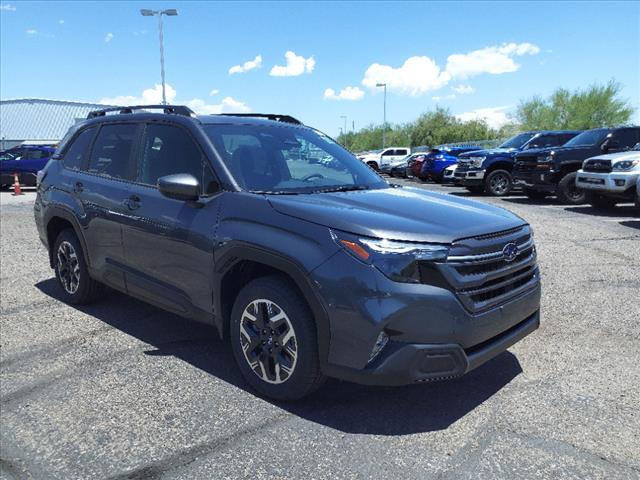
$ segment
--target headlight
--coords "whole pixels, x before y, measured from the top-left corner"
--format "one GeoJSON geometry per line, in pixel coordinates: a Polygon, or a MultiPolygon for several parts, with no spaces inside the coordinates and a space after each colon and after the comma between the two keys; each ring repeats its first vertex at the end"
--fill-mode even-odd
{"type": "Polygon", "coordinates": [[[481,167],[483,162],[486,158],[485,156],[481,156],[477,157],[469,157],[469,163],[471,167],[475,167],[477,168],[481,167]]]}
{"type": "Polygon", "coordinates": [[[350,254],[360,261],[373,265],[389,278],[397,282],[414,283],[420,283],[419,262],[434,262],[446,260],[450,248],[444,245],[420,243],[402,242],[383,239],[364,238],[339,232],[332,231],[331,233],[335,241],[350,254]]]}
{"type": "Polygon", "coordinates": [[[553,161],[553,155],[552,154],[548,155],[537,156],[535,161],[542,163],[548,163],[553,161]]]}
{"type": "Polygon", "coordinates": [[[624,161],[620,161],[614,164],[611,170],[618,171],[628,170],[636,166],[640,165],[640,160],[626,160],[624,161]]]}

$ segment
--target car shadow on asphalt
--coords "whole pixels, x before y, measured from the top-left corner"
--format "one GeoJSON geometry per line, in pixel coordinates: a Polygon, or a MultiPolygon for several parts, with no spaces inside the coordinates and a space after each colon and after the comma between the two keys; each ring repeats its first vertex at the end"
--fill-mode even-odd
{"type": "MultiPolygon", "coordinates": [[[[348,433],[387,435],[404,435],[445,429],[478,407],[512,381],[522,370],[517,358],[509,352],[505,352],[489,362],[460,378],[443,382],[425,383],[402,387],[372,387],[331,379],[318,391],[306,398],[296,402],[279,402],[264,398],[270,403],[304,419],[348,433]]],[[[152,346],[139,355],[162,356],[173,356],[252,395],[257,395],[242,378],[236,365],[228,341],[221,340],[214,328],[182,318],[110,289],[100,302],[86,306],[70,306],[152,346]]],[[[62,302],[61,292],[55,278],[38,282],[35,287],[48,296],[62,302]]]]}
{"type": "Polygon", "coordinates": [[[631,221],[622,221],[619,223],[623,226],[624,226],[640,230],[640,220],[633,220],[631,221]]]}
{"type": "Polygon", "coordinates": [[[595,216],[606,218],[639,218],[640,214],[636,208],[630,204],[628,205],[620,205],[609,208],[594,208],[588,205],[569,207],[565,209],[567,211],[586,215],[595,216]]]}

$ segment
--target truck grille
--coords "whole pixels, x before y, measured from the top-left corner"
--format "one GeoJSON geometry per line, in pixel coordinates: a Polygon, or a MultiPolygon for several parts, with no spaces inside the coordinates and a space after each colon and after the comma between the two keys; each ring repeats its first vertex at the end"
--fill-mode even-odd
{"type": "Polygon", "coordinates": [[[468,160],[466,161],[462,159],[460,159],[456,170],[458,172],[466,172],[470,170],[470,161],[468,160]]]}
{"type": "Polygon", "coordinates": [[[474,313],[498,306],[528,290],[536,287],[539,281],[538,269],[536,263],[536,253],[530,227],[524,226],[510,230],[458,240],[453,243],[447,262],[440,265],[441,273],[466,309],[474,313]],[[508,259],[503,251],[508,244],[515,244],[518,252],[508,259]]]}
{"type": "Polygon", "coordinates": [[[591,159],[593,160],[587,160],[582,170],[586,172],[607,173],[611,173],[612,169],[611,161],[609,160],[591,159]]]}

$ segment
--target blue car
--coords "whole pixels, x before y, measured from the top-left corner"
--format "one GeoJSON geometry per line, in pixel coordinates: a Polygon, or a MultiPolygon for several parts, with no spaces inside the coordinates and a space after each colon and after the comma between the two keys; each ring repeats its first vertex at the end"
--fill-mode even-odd
{"type": "Polygon", "coordinates": [[[457,163],[459,154],[478,150],[478,146],[436,146],[428,152],[425,160],[422,164],[420,172],[418,176],[422,181],[429,179],[439,183],[442,182],[444,171],[447,167],[457,163]]]}
{"type": "Polygon", "coordinates": [[[43,169],[55,151],[54,146],[28,145],[20,145],[4,151],[0,152],[0,185],[3,189],[7,188],[14,183],[14,174],[17,174],[21,185],[26,186],[35,186],[36,182],[37,172],[43,169]]]}
{"type": "Polygon", "coordinates": [[[547,148],[561,146],[581,132],[565,130],[561,131],[524,132],[514,136],[495,149],[481,150],[460,154],[458,166],[455,173],[456,183],[461,184],[473,193],[486,193],[493,196],[505,196],[512,190],[513,182],[512,173],[517,153],[532,149],[547,148]]]}

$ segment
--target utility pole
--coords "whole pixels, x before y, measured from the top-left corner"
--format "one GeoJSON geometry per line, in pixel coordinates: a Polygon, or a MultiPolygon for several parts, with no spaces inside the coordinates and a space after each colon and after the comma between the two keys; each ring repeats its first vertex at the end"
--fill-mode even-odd
{"type": "Polygon", "coordinates": [[[383,150],[385,148],[386,128],[386,104],[387,84],[385,83],[378,83],[377,82],[376,87],[384,87],[384,91],[383,112],[383,125],[382,142],[382,146],[383,150]]]}
{"type": "Polygon", "coordinates": [[[177,10],[175,9],[158,10],[142,9],[140,12],[142,16],[157,16],[158,18],[159,37],[160,45],[160,61],[161,71],[162,93],[162,105],[167,105],[166,96],[164,61],[163,31],[163,22],[162,17],[163,15],[172,16],[177,16],[178,14],[177,10]]]}

